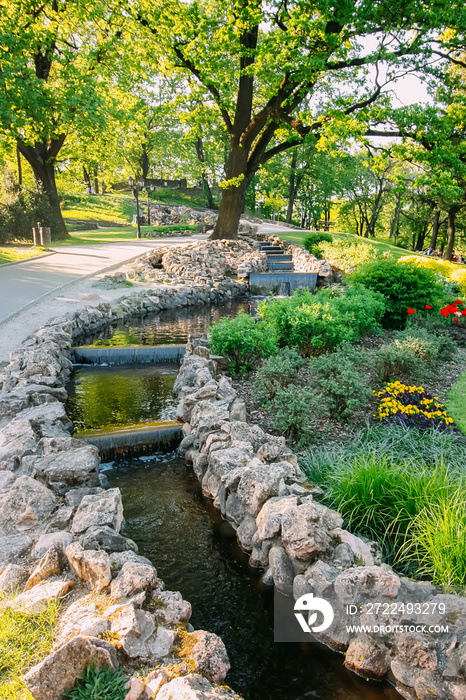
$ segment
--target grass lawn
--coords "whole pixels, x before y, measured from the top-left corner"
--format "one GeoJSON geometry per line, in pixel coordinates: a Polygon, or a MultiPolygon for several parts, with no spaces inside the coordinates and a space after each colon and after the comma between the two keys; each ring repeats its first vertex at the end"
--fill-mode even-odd
{"type": "Polygon", "coordinates": [[[457,424],[461,431],[466,434],[466,372],[463,372],[450,390],[448,394],[446,403],[448,411],[451,416],[457,424]]]}
{"type": "MultiPolygon", "coordinates": [[[[390,253],[392,257],[397,258],[409,255],[415,255],[416,253],[390,244],[384,241],[373,239],[368,239],[359,237],[353,234],[339,233],[331,234],[334,238],[349,239],[366,243],[367,243],[373,246],[379,251],[383,253],[391,252],[390,253]]],[[[303,242],[309,232],[308,231],[292,230],[278,234],[282,239],[298,245],[303,245],[303,242]]]]}
{"type": "Polygon", "coordinates": [[[12,262],[40,255],[44,253],[46,249],[39,247],[35,247],[27,244],[25,245],[18,244],[17,246],[12,245],[0,246],[0,264],[12,262]]]}
{"type": "MultiPolygon", "coordinates": [[[[97,244],[128,241],[137,239],[137,226],[128,226],[123,228],[122,227],[104,228],[82,231],[70,232],[70,238],[63,241],[52,241],[52,248],[68,246],[97,244]]],[[[193,234],[197,232],[197,226],[193,226],[182,224],[179,225],[165,226],[149,226],[141,225],[141,233],[144,238],[144,233],[154,232],[156,234],[163,234],[169,231],[183,231],[188,229],[192,230],[193,234]]]]}
{"type": "Polygon", "coordinates": [[[94,220],[114,222],[117,223],[129,223],[136,212],[136,207],[131,196],[117,196],[112,194],[100,195],[93,195],[84,194],[80,195],[63,195],[61,206],[63,217],[67,219],[94,220]]]}

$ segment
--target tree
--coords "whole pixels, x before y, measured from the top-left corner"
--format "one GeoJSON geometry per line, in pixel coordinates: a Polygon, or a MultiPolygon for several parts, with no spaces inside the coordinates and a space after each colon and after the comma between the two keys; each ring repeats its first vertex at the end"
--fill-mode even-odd
{"type": "MultiPolygon", "coordinates": [[[[365,72],[369,66],[388,64],[393,72],[399,63],[402,70],[413,70],[425,63],[440,44],[440,37],[450,36],[439,31],[464,21],[463,4],[421,3],[397,0],[389,6],[379,0],[363,0],[359,3],[327,2],[300,0],[272,0],[268,4],[257,0],[202,0],[187,3],[182,0],[169,0],[159,3],[140,0],[132,12],[135,21],[155,39],[149,47],[172,70],[190,74],[203,85],[221,113],[230,141],[218,219],[212,238],[235,238],[246,189],[260,166],[279,153],[293,147],[311,133],[324,134],[336,124],[338,129],[359,131],[354,121],[360,113],[366,119],[368,107],[383,93],[376,68],[374,83],[369,85],[365,72]],[[361,48],[370,44],[374,46],[373,50],[361,48]]],[[[442,48],[447,54],[451,47],[447,45],[442,48]]]]}
{"type": "Polygon", "coordinates": [[[37,182],[47,196],[52,214],[52,233],[55,238],[68,236],[61,212],[55,177],[55,169],[59,155],[69,131],[73,129],[83,134],[94,133],[105,126],[105,93],[111,91],[111,81],[107,79],[104,69],[106,58],[118,65],[119,60],[113,46],[117,40],[121,42],[121,32],[114,24],[116,16],[103,2],[86,0],[27,0],[23,2],[14,0],[3,5],[0,20],[0,33],[2,40],[0,75],[0,131],[16,140],[18,150],[31,167],[37,182]]]}

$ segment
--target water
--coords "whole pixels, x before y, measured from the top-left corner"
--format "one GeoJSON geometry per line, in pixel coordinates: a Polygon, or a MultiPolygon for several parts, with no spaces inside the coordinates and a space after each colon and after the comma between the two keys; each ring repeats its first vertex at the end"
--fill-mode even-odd
{"type": "Polygon", "coordinates": [[[213,322],[223,317],[233,318],[241,308],[249,312],[249,302],[230,301],[232,302],[216,305],[206,305],[198,307],[189,307],[163,311],[156,315],[151,315],[138,318],[113,326],[108,326],[105,330],[94,336],[83,341],[82,346],[103,347],[115,346],[120,347],[131,345],[152,345],[185,344],[188,339],[188,335],[206,333],[213,322]]]}
{"type": "Polygon", "coordinates": [[[138,543],[140,553],[152,560],[168,589],[180,591],[193,605],[192,625],[221,635],[226,645],[232,667],[225,681],[248,700],[303,700],[307,698],[318,698],[324,700],[400,700],[398,693],[390,687],[366,682],[343,668],[343,657],[315,644],[279,644],[273,642],[273,609],[271,592],[262,590],[258,574],[248,566],[247,557],[239,548],[233,531],[210,502],[202,497],[200,486],[191,469],[173,455],[159,456],[103,465],[112,487],[119,487],[122,493],[126,524],[126,534],[138,543]]]}
{"type": "Polygon", "coordinates": [[[74,423],[76,436],[81,436],[106,431],[113,428],[133,428],[151,425],[155,423],[174,420],[177,400],[173,393],[173,387],[179,368],[177,364],[164,363],[156,366],[147,364],[112,367],[84,365],[76,368],[68,386],[68,400],[66,404],[66,413],[74,423]]]}

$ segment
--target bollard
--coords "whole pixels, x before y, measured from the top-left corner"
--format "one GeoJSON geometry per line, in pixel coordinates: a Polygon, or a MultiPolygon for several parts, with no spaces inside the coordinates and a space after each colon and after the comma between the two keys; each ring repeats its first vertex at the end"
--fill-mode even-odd
{"type": "Polygon", "coordinates": [[[34,227],[32,227],[33,245],[36,246],[40,246],[40,235],[38,229],[37,229],[34,227]]]}
{"type": "Polygon", "coordinates": [[[51,231],[50,227],[41,227],[39,228],[40,238],[40,245],[43,246],[47,246],[51,244],[51,231]]]}

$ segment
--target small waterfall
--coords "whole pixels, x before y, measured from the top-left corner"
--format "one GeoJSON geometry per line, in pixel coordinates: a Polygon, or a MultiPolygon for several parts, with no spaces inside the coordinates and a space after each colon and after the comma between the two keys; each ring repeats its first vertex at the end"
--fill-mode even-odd
{"type": "Polygon", "coordinates": [[[249,280],[250,291],[253,296],[265,296],[271,293],[281,296],[289,296],[294,291],[299,288],[304,288],[315,289],[317,281],[317,273],[276,272],[270,272],[268,273],[255,273],[250,275],[249,280]]]}
{"type": "Polygon", "coordinates": [[[74,360],[76,364],[104,365],[125,365],[139,363],[162,363],[167,362],[180,363],[186,351],[185,345],[161,345],[153,346],[87,348],[80,347],[75,349],[74,354],[74,360]]]}
{"type": "Polygon", "coordinates": [[[116,430],[102,434],[84,437],[84,441],[99,448],[102,463],[150,455],[159,452],[170,452],[177,448],[182,438],[181,424],[176,421],[170,421],[157,426],[125,430],[116,430]]]}

